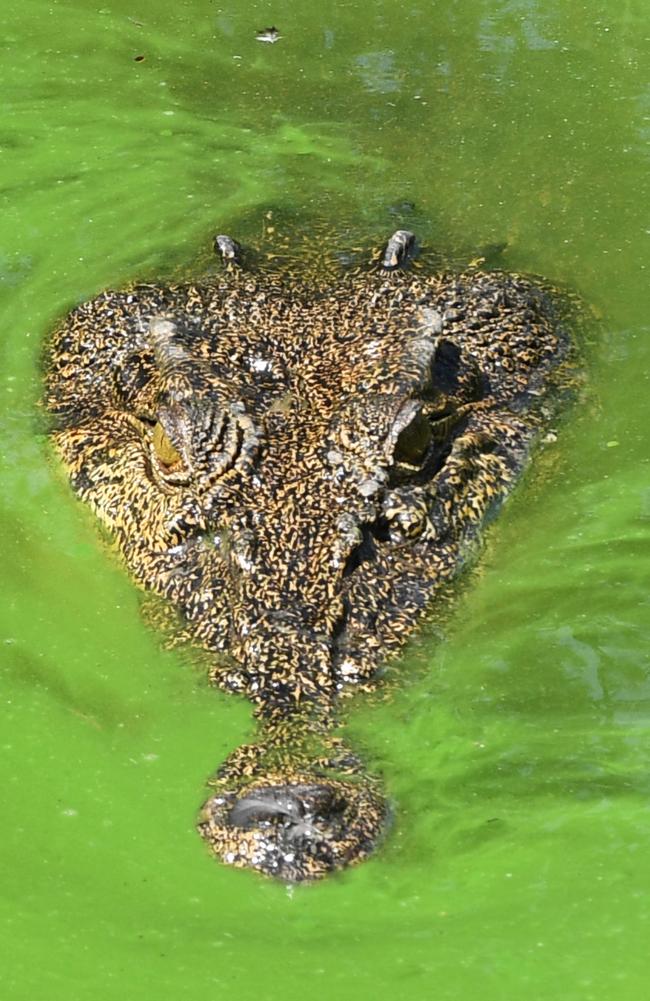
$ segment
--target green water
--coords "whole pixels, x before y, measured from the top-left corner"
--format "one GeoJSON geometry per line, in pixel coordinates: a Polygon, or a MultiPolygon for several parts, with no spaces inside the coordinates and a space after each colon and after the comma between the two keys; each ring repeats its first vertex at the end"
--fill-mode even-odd
{"type": "Polygon", "coordinates": [[[647,438],[650,350],[647,318],[649,23],[646,0],[566,4],[552,0],[418,0],[331,4],[202,0],[4,0],[0,92],[0,212],[2,637],[2,962],[0,996],[15,1001],[182,999],[375,999],[641,1001],[648,996],[650,913],[650,470],[647,438]],[[392,837],[370,863],[326,883],[294,890],[215,865],[192,828],[207,774],[252,731],[248,706],[212,691],[183,655],[164,652],[139,618],[138,598],[46,451],[38,409],[38,346],[56,316],[105,285],[191,263],[216,230],[255,229],[267,210],[350,220],[373,239],[404,222],[440,248],[477,248],[507,240],[504,264],[572,284],[602,314],[602,330],[588,347],[590,393],[492,530],[480,572],[464,593],[443,640],[420,640],[404,661],[405,685],[384,704],[355,706],[349,726],[371,767],[382,772],[397,812],[392,837]],[[254,32],[275,23],[284,36],[276,46],[256,42],[254,32]]]}

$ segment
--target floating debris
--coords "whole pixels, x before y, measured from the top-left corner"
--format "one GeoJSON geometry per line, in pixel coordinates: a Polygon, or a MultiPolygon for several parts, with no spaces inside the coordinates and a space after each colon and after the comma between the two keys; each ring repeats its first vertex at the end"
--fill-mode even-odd
{"type": "Polygon", "coordinates": [[[257,41],[274,44],[282,37],[275,26],[258,31],[255,36],[257,41]]]}

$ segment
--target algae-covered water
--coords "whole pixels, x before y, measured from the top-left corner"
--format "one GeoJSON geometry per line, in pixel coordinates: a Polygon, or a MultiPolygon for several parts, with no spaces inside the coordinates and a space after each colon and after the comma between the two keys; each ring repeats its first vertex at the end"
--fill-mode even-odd
{"type": "Polygon", "coordinates": [[[566,4],[555,0],[369,0],[334,4],[203,0],[3,0],[0,161],[2,655],[1,998],[30,1000],[325,999],[540,1001],[642,1001],[650,983],[650,510],[648,264],[649,15],[646,0],[566,4]],[[139,597],[101,541],[92,517],[74,501],[47,448],[37,405],[39,344],[60,313],[105,286],[191,264],[220,229],[251,237],[269,210],[278,217],[346,219],[374,241],[404,223],[444,254],[506,243],[502,264],[570,284],[597,310],[601,324],[587,349],[589,390],[491,531],[479,572],[463,591],[443,639],[432,635],[413,645],[403,664],[404,686],[383,704],[358,701],[349,726],[370,767],[382,773],[396,809],[393,833],[371,862],[326,883],[292,889],[214,864],[192,828],[208,774],[252,729],[248,706],[212,690],[181,653],[164,652],[139,616],[139,597]],[[256,41],[254,32],[275,25],[283,36],[275,45],[256,41]]]}

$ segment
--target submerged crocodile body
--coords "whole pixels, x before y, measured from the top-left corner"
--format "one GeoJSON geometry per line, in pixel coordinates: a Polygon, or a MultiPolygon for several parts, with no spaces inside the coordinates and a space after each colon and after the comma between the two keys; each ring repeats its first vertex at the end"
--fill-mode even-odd
{"type": "Polygon", "coordinates": [[[221,860],[291,880],[313,879],[368,856],[386,824],[388,809],[377,783],[333,732],[335,700],[340,693],[369,683],[379,664],[398,651],[437,593],[460,571],[489,513],[506,497],[525,464],[531,445],[548,424],[552,402],[570,370],[571,345],[554,292],[523,276],[470,268],[460,273],[435,273],[422,256],[415,267],[406,267],[413,245],[412,234],[398,230],[378,260],[334,275],[288,272],[271,261],[252,275],[240,267],[238,245],[224,236],[216,240],[226,267],[198,284],[137,285],[103,294],[74,310],[55,333],[47,355],[46,405],[54,420],[53,438],[77,494],[89,503],[116,539],[130,572],[140,586],[164,597],[179,611],[183,636],[214,654],[211,680],[252,700],[262,729],[259,741],[236,750],[219,771],[198,828],[221,860]]]}

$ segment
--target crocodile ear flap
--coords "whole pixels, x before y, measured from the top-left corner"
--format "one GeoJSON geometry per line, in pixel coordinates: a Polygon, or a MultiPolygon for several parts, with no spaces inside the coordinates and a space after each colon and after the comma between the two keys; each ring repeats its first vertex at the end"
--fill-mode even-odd
{"type": "Polygon", "coordinates": [[[462,352],[460,346],[453,340],[447,337],[440,337],[437,341],[431,363],[431,388],[435,391],[453,395],[459,389],[459,376],[462,363],[462,352]]]}
{"type": "Polygon", "coordinates": [[[460,401],[467,402],[481,400],[485,394],[482,375],[476,360],[472,355],[465,351],[457,341],[447,336],[442,336],[437,340],[431,363],[429,384],[422,395],[425,399],[434,400],[440,397],[456,398],[460,401]]]}

